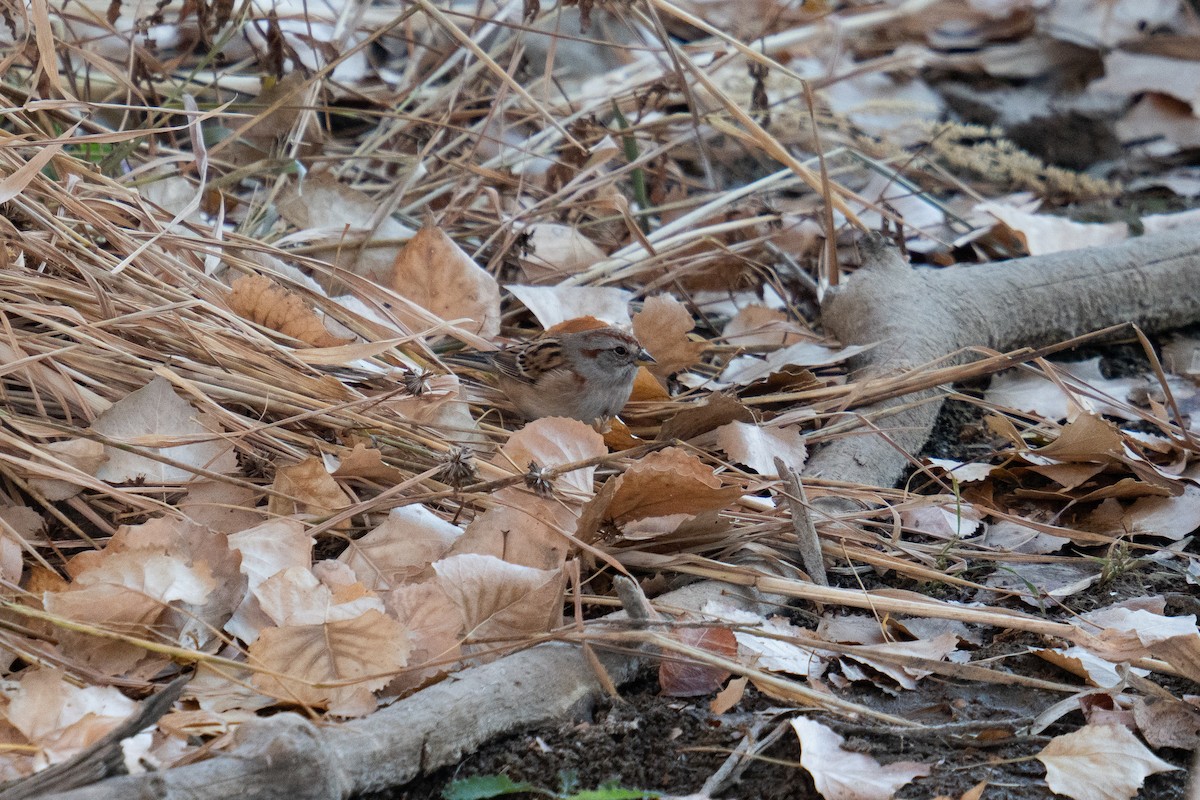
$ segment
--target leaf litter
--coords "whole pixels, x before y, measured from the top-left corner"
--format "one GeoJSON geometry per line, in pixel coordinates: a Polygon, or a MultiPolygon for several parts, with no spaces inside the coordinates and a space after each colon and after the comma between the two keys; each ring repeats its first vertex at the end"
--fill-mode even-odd
{"type": "MultiPolygon", "coordinates": [[[[1144,157],[1166,158],[1188,148],[1193,100],[1175,78],[1192,63],[1152,30],[1194,37],[1196,22],[1178,3],[917,3],[881,6],[875,17],[842,3],[764,5],[761,31],[719,3],[653,3],[530,12],[528,31],[510,8],[361,7],[350,22],[343,9],[286,3],[229,14],[205,3],[179,11],[84,3],[80,18],[38,3],[6,13],[0,43],[10,55],[0,164],[6,231],[0,244],[5,406],[0,446],[6,736],[3,776],[16,780],[84,751],[181,669],[195,670],[181,704],[125,752],[132,767],[168,767],[229,746],[228,733],[255,716],[293,708],[332,720],[363,716],[462,669],[550,639],[624,647],[638,639],[597,626],[617,572],[636,574],[648,594],[693,575],[804,597],[788,488],[775,463],[801,470],[811,450],[867,422],[845,418],[865,398],[909,389],[861,383],[846,362],[863,352],[815,331],[813,308],[832,281],[831,252],[852,267],[856,225],[906,222],[896,237],[933,266],[1060,251],[1190,223],[1185,213],[1106,222],[1066,219],[1060,208],[1114,193],[1121,176],[1074,172],[1022,139],[995,96],[984,123],[959,108],[937,74],[996,82],[1052,74],[1068,52],[1103,65],[1066,104],[1111,104],[1115,142],[1153,141],[1144,157]],[[589,316],[630,327],[656,360],[608,431],[564,419],[522,424],[501,396],[440,359],[462,346],[486,349],[589,316]],[[101,100],[137,90],[138,114],[123,117],[101,100]],[[501,66],[515,47],[526,52],[519,80],[501,66]],[[826,32],[831,19],[852,37],[843,51],[826,32]],[[736,162],[781,165],[740,179],[736,162]],[[86,40],[90,60],[54,59],[86,40]]],[[[1195,341],[1176,339],[1164,372],[1106,378],[1098,362],[1031,362],[971,396],[989,445],[961,459],[918,459],[904,488],[839,484],[836,476],[803,476],[808,497],[846,496],[863,509],[849,518],[814,520],[834,579],[829,593],[768,617],[720,606],[658,620],[663,696],[711,698],[732,678],[713,720],[785,718],[800,739],[799,764],[823,798],[889,797],[923,776],[944,777],[945,752],[918,764],[844,749],[845,702],[878,702],[878,741],[898,740],[880,721],[931,681],[953,679],[984,697],[1013,682],[1047,692],[990,724],[1009,740],[1046,738],[1033,783],[1074,798],[1128,798],[1172,765],[1147,749],[1194,749],[1200,636],[1193,616],[1197,511],[1195,341]],[[779,704],[825,709],[821,723],[779,704]]],[[[963,710],[907,722],[957,735],[963,710]]]]}

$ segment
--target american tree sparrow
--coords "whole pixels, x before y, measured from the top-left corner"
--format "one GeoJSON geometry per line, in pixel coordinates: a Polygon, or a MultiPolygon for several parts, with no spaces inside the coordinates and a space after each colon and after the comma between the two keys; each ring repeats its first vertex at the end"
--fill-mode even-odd
{"type": "Polygon", "coordinates": [[[496,383],[520,413],[527,419],[555,416],[568,417],[587,422],[609,418],[619,413],[630,397],[639,364],[653,363],[653,359],[631,334],[611,326],[574,332],[547,333],[532,340],[497,351],[459,353],[446,359],[452,363],[483,367],[496,377],[496,383]]]}

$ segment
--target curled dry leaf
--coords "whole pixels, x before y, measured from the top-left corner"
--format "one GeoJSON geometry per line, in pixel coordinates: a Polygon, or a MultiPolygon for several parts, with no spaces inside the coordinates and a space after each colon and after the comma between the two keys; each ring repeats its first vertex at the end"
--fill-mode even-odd
{"type": "Polygon", "coordinates": [[[976,212],[991,216],[1013,233],[1031,256],[1115,243],[1129,237],[1129,225],[1123,222],[1099,224],[1079,223],[1063,217],[1029,213],[1013,206],[995,202],[984,202],[976,206],[976,212]]]}
{"type": "Polygon", "coordinates": [[[648,517],[656,517],[677,514],[695,514],[724,508],[744,493],[740,487],[722,487],[720,478],[697,457],[679,448],[668,448],[649,454],[636,462],[622,475],[616,479],[618,483],[605,515],[620,524],[648,517]]]}
{"type": "MultiPolygon", "coordinates": [[[[607,452],[603,439],[591,426],[576,420],[552,417],[535,420],[511,436],[494,459],[495,464],[519,474],[526,472],[532,463],[541,468],[551,468],[604,456],[607,452]]],[[[552,483],[555,494],[569,499],[584,500],[592,496],[595,467],[585,467],[554,477],[552,483]]]]}
{"type": "Polygon", "coordinates": [[[368,447],[360,442],[349,452],[342,455],[338,467],[332,474],[336,478],[346,478],[355,477],[362,478],[386,485],[392,485],[402,482],[404,478],[403,472],[384,463],[380,450],[368,447]]]}
{"type": "Polygon", "coordinates": [[[642,311],[633,316],[634,333],[641,344],[654,358],[656,362],[649,370],[658,377],[665,377],[690,367],[699,361],[707,345],[703,342],[693,341],[688,334],[695,326],[692,315],[682,303],[668,295],[659,295],[645,300],[642,311]]]}
{"type": "Polygon", "coordinates": [[[383,601],[372,593],[367,592],[358,583],[335,588],[322,582],[313,571],[304,567],[289,567],[264,581],[252,590],[264,613],[278,627],[318,624],[353,619],[371,610],[383,611],[383,601]]]}
{"type": "MultiPolygon", "coordinates": [[[[315,172],[305,177],[303,181],[284,187],[277,204],[281,215],[301,230],[319,235],[311,237],[317,241],[336,242],[340,245],[330,254],[336,265],[355,274],[371,277],[386,274],[400,248],[395,245],[382,245],[383,241],[408,240],[415,232],[388,214],[375,223],[380,207],[379,201],[360,191],[342,183],[331,172],[315,172]]],[[[278,135],[289,133],[290,123],[278,135]]],[[[287,81],[297,73],[291,73],[282,80],[287,81]]],[[[268,102],[260,95],[259,102],[268,102]]]]}
{"type": "Polygon", "coordinates": [[[790,722],[800,739],[802,767],[810,773],[817,791],[827,800],[889,800],[897,790],[917,777],[929,775],[931,771],[930,765],[904,761],[882,765],[868,755],[842,749],[844,738],[822,724],[806,718],[796,718],[790,722]]]}
{"type": "MultiPolygon", "coordinates": [[[[229,550],[225,537],[191,524],[162,517],[138,526],[120,528],[103,552],[87,552],[73,559],[68,569],[74,581],[60,591],[47,591],[42,598],[46,611],[77,621],[150,641],[185,647],[205,647],[213,637],[213,629],[224,623],[242,596],[243,581],[237,570],[238,557],[229,550]]],[[[142,662],[156,664],[161,658],[134,644],[64,630],[59,637],[90,665],[108,674],[119,674],[142,662]]]]}
{"type": "Polygon", "coordinates": [[[560,503],[541,498],[524,498],[520,506],[499,506],[489,509],[470,523],[463,535],[454,545],[452,554],[474,553],[493,556],[507,562],[537,569],[556,570],[562,567],[570,551],[570,541],[556,526],[561,518],[563,523],[569,523],[568,515],[563,514],[560,503]]]}
{"type": "Polygon", "coordinates": [[[745,347],[758,346],[785,346],[797,343],[803,338],[801,330],[797,324],[789,319],[783,311],[758,305],[749,305],[738,310],[722,330],[722,338],[729,344],[745,347]]]}
{"type": "Polygon", "coordinates": [[[229,545],[240,553],[241,559],[240,571],[247,577],[248,588],[239,606],[224,626],[224,630],[246,643],[254,642],[261,629],[274,623],[262,610],[253,591],[266,580],[288,567],[309,568],[314,539],[305,532],[303,525],[294,519],[283,518],[267,521],[253,528],[228,536],[229,545]]]}
{"type": "Polygon", "coordinates": [[[316,348],[333,347],[349,344],[353,340],[337,337],[326,328],[319,315],[298,295],[287,290],[270,278],[262,275],[245,275],[234,281],[227,301],[231,309],[242,317],[316,348]]]}
{"type": "Polygon", "coordinates": [[[232,446],[197,420],[198,414],[187,401],[177,395],[166,378],[156,377],[144,387],[129,394],[98,417],[91,426],[92,431],[136,448],[168,458],[184,466],[173,466],[116,447],[104,446],[107,461],[98,468],[95,476],[110,483],[123,483],[141,480],[151,484],[183,483],[196,476],[185,467],[190,466],[227,474],[237,472],[237,465],[232,446]]]}
{"type": "Polygon", "coordinates": [[[1079,800],[1128,800],[1138,793],[1147,775],[1179,769],[1160,759],[1142,744],[1131,731],[1119,724],[1085,725],[1077,731],[1056,737],[1036,756],[1047,769],[1046,781],[1052,791],[1079,800]]]}
{"type": "MultiPolygon", "coordinates": [[[[5,715],[8,723],[36,748],[31,754],[21,757],[20,763],[7,763],[5,771],[17,773],[13,777],[22,776],[68,759],[88,747],[121,723],[136,710],[136,704],[114,687],[79,687],[65,680],[63,674],[57,670],[33,667],[22,672],[15,681],[9,682],[3,693],[7,699],[5,715]]],[[[131,748],[126,753],[144,754],[151,746],[152,732],[146,731],[123,741],[122,746],[131,748]]]]}
{"type": "Polygon", "coordinates": [[[34,535],[43,528],[44,522],[37,512],[26,506],[0,506],[0,520],[4,521],[0,529],[0,578],[14,584],[19,584],[23,571],[24,545],[32,543],[34,535]]]}
{"type": "MultiPolygon", "coordinates": [[[[500,289],[494,278],[481,268],[436,225],[427,222],[397,255],[390,276],[392,288],[398,293],[446,321],[468,319],[461,327],[489,339],[499,335],[500,315],[500,289]]],[[[419,330],[427,327],[421,319],[398,306],[393,311],[412,329],[419,330]]]]}
{"type": "Polygon", "coordinates": [[[408,631],[411,649],[409,664],[416,670],[407,670],[389,685],[388,692],[399,692],[419,686],[425,681],[451,669],[453,660],[458,658],[461,650],[462,620],[458,605],[443,588],[441,582],[436,580],[402,585],[390,592],[385,599],[388,611],[408,631]]]}
{"type": "Polygon", "coordinates": [[[197,480],[187,483],[187,495],[180,500],[177,508],[193,522],[218,533],[231,534],[251,528],[264,521],[263,509],[257,507],[262,492],[255,487],[239,486],[215,480],[197,480]]]}

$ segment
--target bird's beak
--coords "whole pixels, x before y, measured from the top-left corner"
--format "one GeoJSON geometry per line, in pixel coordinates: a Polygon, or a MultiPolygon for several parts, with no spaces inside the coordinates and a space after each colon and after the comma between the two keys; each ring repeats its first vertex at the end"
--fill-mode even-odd
{"type": "Polygon", "coordinates": [[[640,348],[635,359],[635,364],[638,366],[649,366],[657,363],[656,361],[645,348],[640,348]]]}

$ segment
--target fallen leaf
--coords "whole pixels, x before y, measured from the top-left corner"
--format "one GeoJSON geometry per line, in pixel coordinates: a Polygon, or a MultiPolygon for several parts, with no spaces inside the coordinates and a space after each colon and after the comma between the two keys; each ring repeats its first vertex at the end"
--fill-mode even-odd
{"type": "Polygon", "coordinates": [[[400,623],[378,610],[370,610],[354,618],[319,624],[266,628],[249,648],[250,662],[270,672],[255,672],[252,682],[256,689],[281,701],[328,709],[343,716],[366,714],[376,707],[371,693],[387,684],[392,674],[406,665],[409,649],[406,633],[400,623]]]}
{"type": "Polygon", "coordinates": [[[111,483],[124,483],[142,480],[153,485],[183,483],[196,476],[186,465],[226,474],[237,472],[237,465],[232,446],[197,421],[198,414],[189,403],[177,395],[166,378],[156,377],[145,386],[127,395],[98,417],[91,426],[92,431],[127,445],[174,460],[186,466],[179,467],[159,462],[133,452],[105,445],[104,452],[108,460],[97,469],[96,478],[111,483]]]}
{"type": "Polygon", "coordinates": [[[545,331],[567,320],[587,316],[595,317],[610,325],[625,328],[630,325],[628,305],[633,296],[631,291],[610,287],[574,286],[552,286],[548,287],[517,285],[508,285],[504,287],[527,307],[545,331]]]}
{"type": "MultiPolygon", "coordinates": [[[[544,633],[560,623],[563,581],[561,571],[535,569],[507,563],[491,556],[463,553],[435,562],[434,567],[441,587],[458,607],[462,622],[461,640],[507,640],[518,641],[532,634],[544,633]]],[[[490,642],[487,647],[493,650],[498,643],[490,642]]]]}
{"type": "MultiPolygon", "coordinates": [[[[499,333],[500,319],[500,290],[496,280],[480,267],[439,228],[431,222],[424,225],[397,255],[390,276],[391,286],[398,293],[446,321],[469,320],[462,327],[487,339],[495,338],[499,333]]],[[[420,318],[398,306],[392,309],[414,331],[427,327],[420,318]]]]}
{"type": "Polygon", "coordinates": [[[806,461],[807,453],[803,435],[797,427],[791,426],[784,428],[767,426],[759,424],[734,421],[716,429],[717,445],[734,461],[747,466],[764,477],[778,477],[774,459],[781,458],[785,465],[799,471],[806,461]]]}
{"type": "Polygon", "coordinates": [[[744,493],[740,486],[723,487],[720,478],[696,456],[679,448],[667,448],[650,454],[635,462],[617,479],[618,484],[605,516],[621,523],[649,517],[658,517],[676,514],[695,514],[724,508],[744,493]]]}
{"type": "MultiPolygon", "coordinates": [[[[346,508],[351,502],[350,498],[328,471],[320,458],[311,457],[299,463],[278,468],[272,488],[275,493],[268,498],[268,513],[274,516],[286,516],[301,514],[323,517],[346,508]]],[[[346,520],[338,528],[344,530],[349,526],[351,520],[346,520]]]]}
{"type": "Polygon", "coordinates": [[[548,223],[539,223],[528,228],[525,248],[519,260],[522,270],[529,279],[538,282],[556,281],[565,276],[582,272],[607,257],[602,249],[572,226],[548,223]]]}
{"type": "Polygon", "coordinates": [[[463,533],[459,527],[440,518],[423,505],[415,504],[392,509],[385,520],[374,529],[358,539],[352,540],[337,560],[349,566],[360,581],[369,589],[383,591],[394,588],[409,580],[432,577],[431,564],[443,556],[463,533]]]}
{"type": "MultiPolygon", "coordinates": [[[[107,459],[104,445],[94,440],[80,438],[47,443],[41,447],[56,459],[86,475],[95,476],[100,467],[107,459]]],[[[83,488],[82,484],[70,480],[53,478],[29,477],[29,484],[49,500],[57,502],[73,497],[83,488]]]]}
{"type": "Polygon", "coordinates": [[[714,714],[721,715],[735,707],[741,702],[749,681],[747,677],[739,677],[732,680],[725,686],[709,704],[710,711],[714,714]]]}
{"type": "Polygon", "coordinates": [[[657,362],[649,368],[652,373],[661,378],[691,367],[698,362],[707,346],[704,342],[693,341],[688,334],[695,326],[692,315],[682,303],[667,295],[659,295],[646,299],[642,311],[634,315],[632,324],[635,335],[641,344],[657,362]]]}
{"type": "Polygon", "coordinates": [[[1138,793],[1147,775],[1179,769],[1158,758],[1141,743],[1131,731],[1119,724],[1085,725],[1076,731],[1056,737],[1036,756],[1047,769],[1046,781],[1052,791],[1079,800],[1128,800],[1138,793]]]}
{"type": "Polygon", "coordinates": [[[338,337],[329,331],[316,311],[307,304],[300,295],[289,291],[268,276],[262,275],[245,275],[234,281],[227,299],[230,309],[242,317],[313,347],[322,348],[349,344],[352,340],[338,337]]]}
{"type": "Polygon", "coordinates": [[[841,746],[845,739],[829,728],[811,719],[797,718],[790,721],[801,743],[801,766],[810,773],[817,791],[827,800],[889,800],[900,787],[910,783],[914,778],[930,775],[930,765],[904,761],[898,761],[884,766],[868,755],[846,750],[841,746]]]}
{"type": "MultiPolygon", "coordinates": [[[[672,658],[668,652],[660,664],[659,679],[662,695],[670,697],[691,697],[714,693],[730,675],[728,670],[706,664],[701,661],[692,661],[677,657],[672,658]]],[[[725,627],[681,627],[671,631],[671,637],[687,645],[730,659],[736,657],[738,647],[732,631],[725,627]]]]}

